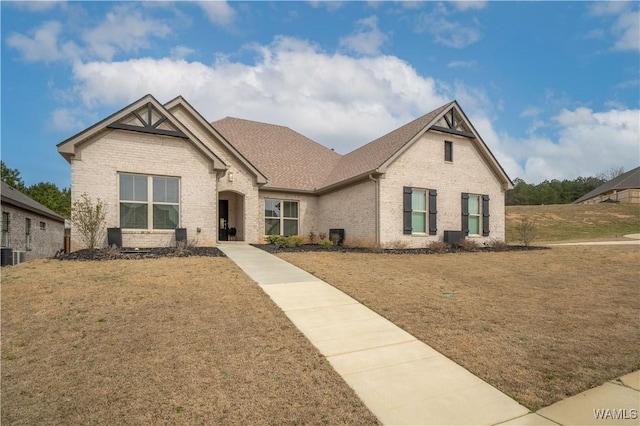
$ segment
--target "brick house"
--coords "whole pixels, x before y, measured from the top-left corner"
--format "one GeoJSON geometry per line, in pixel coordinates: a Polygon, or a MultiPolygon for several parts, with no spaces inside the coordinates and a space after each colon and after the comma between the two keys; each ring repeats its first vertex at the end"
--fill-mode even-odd
{"type": "Polygon", "coordinates": [[[11,248],[15,254],[13,258],[17,261],[24,261],[42,257],[52,257],[56,252],[64,247],[64,234],[65,222],[64,218],[31,198],[1,181],[1,196],[2,224],[1,245],[3,249],[11,248]]]}
{"type": "MultiPolygon", "coordinates": [[[[383,244],[401,241],[411,247],[423,247],[431,241],[443,239],[445,231],[460,231],[481,243],[490,238],[504,239],[504,195],[513,184],[455,100],[345,155],[341,155],[286,127],[229,117],[210,123],[180,96],[162,106],[152,95],[148,95],[58,145],[58,151],[71,165],[72,201],[84,193],[102,200],[108,207],[107,225],[120,230],[124,247],[170,246],[176,243],[176,228],[186,229],[189,240],[205,246],[229,239],[254,243],[271,234],[307,236],[309,232],[328,233],[332,229],[343,229],[347,239],[383,244]]],[[[72,234],[72,245],[76,250],[81,242],[72,234]]]]}

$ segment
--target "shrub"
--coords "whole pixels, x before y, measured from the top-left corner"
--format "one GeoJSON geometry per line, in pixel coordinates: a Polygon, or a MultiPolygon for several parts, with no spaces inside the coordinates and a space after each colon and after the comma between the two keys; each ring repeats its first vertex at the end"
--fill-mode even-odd
{"type": "Polygon", "coordinates": [[[486,243],[487,247],[489,247],[495,250],[496,251],[504,251],[508,249],[509,245],[505,242],[501,240],[497,239],[491,239],[486,243]]]}
{"type": "Polygon", "coordinates": [[[267,243],[275,245],[283,245],[285,241],[285,237],[284,237],[280,235],[269,235],[265,237],[267,243]]]}
{"type": "Polygon", "coordinates": [[[103,202],[98,198],[94,204],[91,198],[84,192],[78,200],[74,201],[71,210],[71,220],[74,230],[79,233],[82,239],[89,250],[94,250],[98,244],[104,244],[106,232],[106,208],[103,202]]]}
{"type": "Polygon", "coordinates": [[[325,248],[328,248],[334,245],[332,241],[325,238],[323,238],[318,241],[318,243],[319,245],[325,248]]]}
{"type": "Polygon", "coordinates": [[[310,231],[308,235],[308,240],[310,244],[316,244],[318,240],[318,236],[314,231],[310,231]]]}
{"type": "Polygon", "coordinates": [[[515,227],[516,234],[519,240],[524,246],[528,247],[537,237],[538,228],[536,222],[532,220],[527,217],[523,217],[515,227]]]}
{"type": "Polygon", "coordinates": [[[386,243],[384,244],[384,248],[386,249],[390,249],[399,250],[406,249],[409,245],[407,241],[397,239],[386,243]]]}
{"type": "Polygon", "coordinates": [[[428,246],[428,248],[431,252],[438,253],[445,253],[449,251],[449,245],[443,241],[431,241],[428,246]]]}
{"type": "Polygon", "coordinates": [[[478,244],[476,240],[470,239],[464,238],[466,239],[461,239],[457,244],[458,247],[464,250],[468,251],[472,251],[477,249],[478,248],[478,244]]]}
{"type": "Polygon", "coordinates": [[[299,247],[303,245],[304,243],[304,238],[301,236],[295,235],[291,235],[293,236],[285,237],[282,246],[288,248],[295,247],[299,247]]]}
{"type": "Polygon", "coordinates": [[[327,234],[323,232],[321,232],[318,234],[318,238],[321,240],[326,240],[327,238],[327,234]]]}

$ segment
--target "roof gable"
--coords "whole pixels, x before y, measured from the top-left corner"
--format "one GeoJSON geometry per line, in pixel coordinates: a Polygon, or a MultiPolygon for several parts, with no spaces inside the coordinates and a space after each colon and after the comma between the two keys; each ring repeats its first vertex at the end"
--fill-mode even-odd
{"type": "Polygon", "coordinates": [[[254,164],[259,170],[264,171],[269,181],[265,188],[304,191],[313,191],[321,185],[326,179],[328,174],[339,160],[341,155],[294,131],[287,127],[229,117],[210,123],[216,130],[254,164]]]}
{"type": "Polygon", "coordinates": [[[4,182],[1,182],[0,191],[0,198],[3,204],[7,204],[27,210],[55,220],[64,223],[65,219],[61,216],[50,209],[41,204],[14,188],[4,182]]]}
{"type": "Polygon", "coordinates": [[[228,141],[225,137],[221,134],[192,106],[181,96],[179,96],[165,104],[166,110],[174,111],[175,108],[181,107],[189,114],[227,149],[238,161],[254,174],[258,184],[264,184],[268,181],[266,176],[228,141]]]}
{"type": "Polygon", "coordinates": [[[194,145],[197,150],[210,160],[215,170],[224,170],[228,166],[193,134],[162,105],[151,95],[146,95],[137,101],[57,145],[58,152],[69,162],[84,142],[97,135],[110,129],[131,131],[180,138],[194,145]]]}

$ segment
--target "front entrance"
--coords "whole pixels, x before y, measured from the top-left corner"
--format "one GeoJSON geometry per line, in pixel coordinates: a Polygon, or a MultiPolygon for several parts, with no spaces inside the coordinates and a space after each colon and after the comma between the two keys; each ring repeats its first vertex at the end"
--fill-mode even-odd
{"type": "Polygon", "coordinates": [[[218,227],[219,225],[218,234],[218,241],[229,241],[229,200],[218,200],[218,227]]]}

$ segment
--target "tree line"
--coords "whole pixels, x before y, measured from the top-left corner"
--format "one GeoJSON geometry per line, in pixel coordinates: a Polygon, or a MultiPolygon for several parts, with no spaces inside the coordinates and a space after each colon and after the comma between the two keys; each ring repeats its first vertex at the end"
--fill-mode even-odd
{"type": "Polygon", "coordinates": [[[66,188],[61,189],[51,182],[41,182],[28,186],[24,182],[20,175],[19,170],[10,168],[2,161],[0,161],[0,172],[2,181],[18,190],[36,201],[52,210],[67,219],[70,219],[71,203],[71,194],[70,189],[66,188]]]}
{"type": "Polygon", "coordinates": [[[613,167],[608,170],[598,174],[594,177],[579,177],[573,180],[546,180],[538,184],[528,184],[523,179],[517,178],[514,181],[514,189],[507,191],[506,196],[506,205],[531,205],[554,204],[566,204],[571,203],[606,182],[619,176],[624,173],[624,168],[620,167],[613,167]]]}

